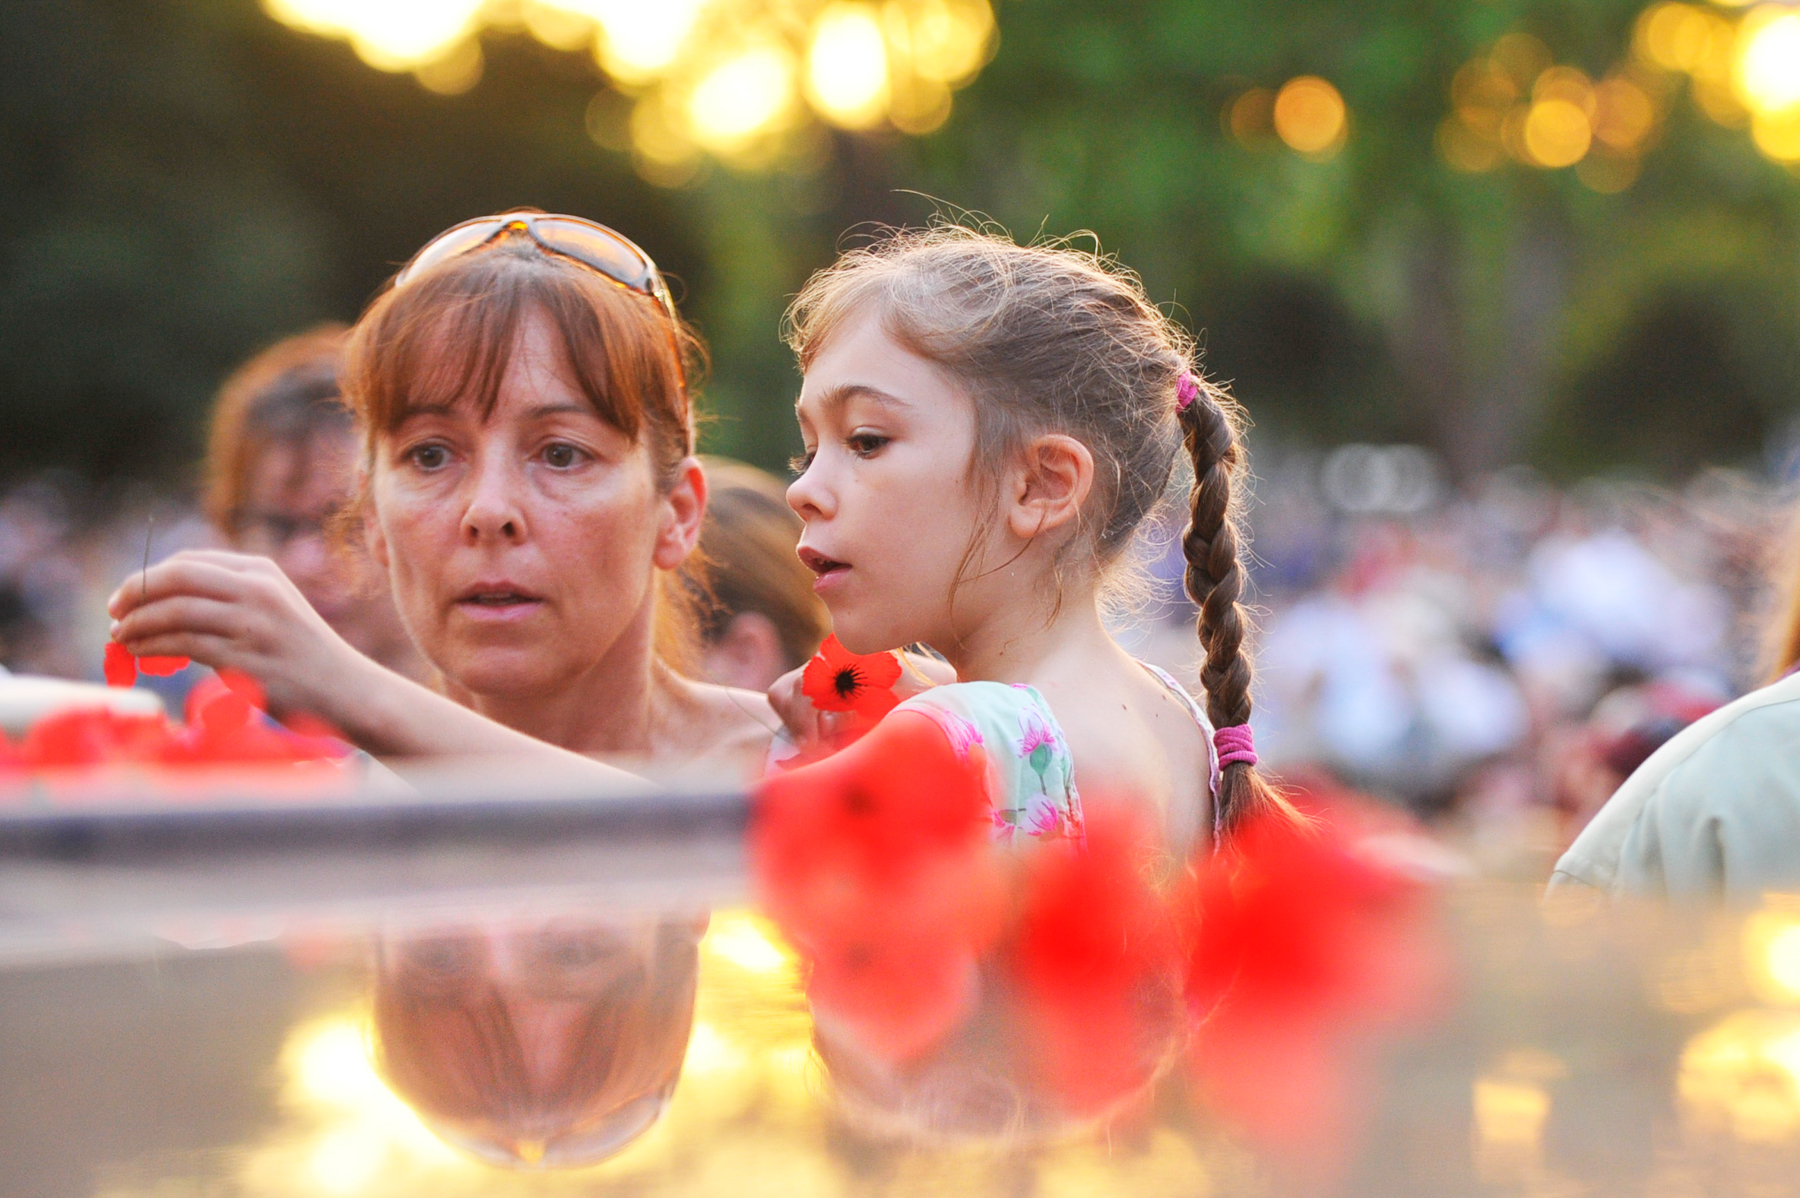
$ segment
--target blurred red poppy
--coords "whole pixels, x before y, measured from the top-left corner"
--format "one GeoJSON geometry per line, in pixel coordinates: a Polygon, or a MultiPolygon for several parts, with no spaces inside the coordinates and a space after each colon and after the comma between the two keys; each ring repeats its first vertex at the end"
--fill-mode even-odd
{"type": "Polygon", "coordinates": [[[1090,802],[1085,813],[1086,847],[1070,841],[1051,842],[1027,860],[1020,918],[1012,940],[1011,966],[1047,1081],[1075,1115],[1097,1114],[1144,1087],[1175,1050],[1182,1022],[1178,943],[1167,907],[1146,872],[1158,855],[1156,834],[1140,805],[1090,802]]]}
{"type": "Polygon", "coordinates": [[[752,863],[766,909],[813,968],[808,995],[857,1034],[868,1049],[895,1061],[915,1055],[953,1026],[966,1008],[975,958],[998,937],[1004,909],[1003,878],[988,833],[987,765],[979,745],[954,747],[934,719],[904,711],[882,721],[870,735],[831,758],[770,778],[760,787],[751,837],[752,863]]]}
{"type": "Polygon", "coordinates": [[[807,664],[802,676],[802,691],[819,711],[854,712],[870,723],[879,720],[899,702],[892,688],[901,676],[902,668],[897,656],[891,653],[856,655],[845,649],[833,634],[828,636],[818,652],[807,664]]]}
{"type": "Polygon", "coordinates": [[[1340,801],[1315,813],[1315,827],[1300,830],[1281,818],[1253,820],[1239,830],[1225,850],[1196,866],[1194,883],[1177,908],[1189,943],[1185,992],[1198,1023],[1189,1058],[1203,1087],[1225,1114],[1266,1145],[1304,1152],[1328,1168],[1348,1142],[1369,1046],[1382,1030],[1426,1018],[1443,995],[1444,960],[1430,918],[1430,892],[1423,883],[1372,857],[1357,809],[1340,801]]]}

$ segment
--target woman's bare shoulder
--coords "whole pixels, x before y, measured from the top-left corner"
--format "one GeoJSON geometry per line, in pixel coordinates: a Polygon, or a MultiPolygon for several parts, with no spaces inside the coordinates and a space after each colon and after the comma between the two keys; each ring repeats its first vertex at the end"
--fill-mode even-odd
{"type": "Polygon", "coordinates": [[[751,769],[759,772],[772,738],[780,723],[764,693],[689,680],[685,686],[686,748],[694,757],[714,757],[741,758],[752,763],[751,769]]]}

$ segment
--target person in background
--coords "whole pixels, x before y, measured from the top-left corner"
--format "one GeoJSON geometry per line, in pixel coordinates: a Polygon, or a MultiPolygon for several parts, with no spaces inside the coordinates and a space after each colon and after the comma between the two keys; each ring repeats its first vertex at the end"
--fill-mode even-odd
{"type": "Polygon", "coordinates": [[[1775,570],[1777,588],[1787,599],[1769,626],[1770,683],[1694,721],[1651,752],[1610,797],[1557,863],[1549,884],[1552,894],[1590,888],[1609,894],[1683,898],[1716,897],[1745,902],[1800,882],[1800,753],[1800,676],[1794,669],[1800,657],[1800,523],[1796,523],[1785,560],[1775,570]]]}
{"type": "Polygon", "coordinates": [[[402,626],[384,581],[368,574],[362,555],[334,544],[328,525],[355,494],[358,444],[352,415],[341,400],[339,376],[349,329],[327,323],[269,346],[239,367],[224,383],[214,407],[205,470],[203,504],[207,517],[231,549],[272,559],[325,621],[355,649],[391,669],[415,679],[425,679],[429,669],[402,626]]]}
{"type": "Polygon", "coordinates": [[[780,676],[805,664],[830,630],[829,615],[813,590],[814,574],[797,556],[796,549],[803,525],[785,501],[786,484],[769,473],[730,459],[707,458],[704,463],[711,489],[698,549],[709,571],[713,604],[703,613],[701,673],[710,682],[763,692],[780,676]]]}

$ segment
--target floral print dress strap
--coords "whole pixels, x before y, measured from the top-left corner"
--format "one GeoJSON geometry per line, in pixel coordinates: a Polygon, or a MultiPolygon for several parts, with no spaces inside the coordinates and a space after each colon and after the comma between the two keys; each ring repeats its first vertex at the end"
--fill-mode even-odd
{"type": "Polygon", "coordinates": [[[1081,805],[1066,737],[1041,694],[1027,685],[980,681],[942,685],[910,698],[898,708],[926,715],[938,723],[955,747],[982,744],[988,765],[990,795],[995,838],[1005,844],[1020,838],[1082,840],[1084,836],[1081,805]]]}
{"type": "Polygon", "coordinates": [[[1212,813],[1211,819],[1214,845],[1218,843],[1221,830],[1218,826],[1218,807],[1217,798],[1221,772],[1214,737],[1215,730],[1199,702],[1169,673],[1157,666],[1140,660],[1139,664],[1185,706],[1200,729],[1207,750],[1209,780],[1208,791],[1212,813]]]}

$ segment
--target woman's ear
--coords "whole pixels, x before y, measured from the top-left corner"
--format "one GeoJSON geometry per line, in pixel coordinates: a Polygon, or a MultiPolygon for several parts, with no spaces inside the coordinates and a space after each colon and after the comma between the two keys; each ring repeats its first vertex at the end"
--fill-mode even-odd
{"type": "Polygon", "coordinates": [[[709,486],[699,458],[688,456],[676,467],[675,482],[664,496],[662,519],[653,554],[653,562],[659,569],[672,570],[679,568],[697,545],[702,527],[709,486]]]}
{"type": "Polygon", "coordinates": [[[1062,434],[1044,434],[1024,446],[1020,467],[1014,478],[1006,518],[1009,529],[1015,536],[1025,540],[1075,522],[1094,484],[1095,464],[1091,450],[1078,439],[1062,434]]]}

